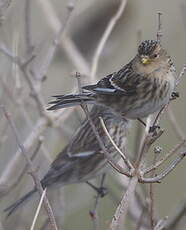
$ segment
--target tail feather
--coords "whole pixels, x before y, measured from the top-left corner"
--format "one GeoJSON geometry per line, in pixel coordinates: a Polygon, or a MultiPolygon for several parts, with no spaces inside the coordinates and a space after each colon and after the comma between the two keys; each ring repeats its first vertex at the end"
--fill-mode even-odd
{"type": "Polygon", "coordinates": [[[57,99],[64,99],[62,100],[66,99],[75,98],[86,97],[84,96],[89,97],[93,96],[92,95],[92,93],[83,93],[79,94],[69,94],[61,95],[57,95],[51,96],[57,99]]]}
{"type": "Polygon", "coordinates": [[[81,102],[86,102],[90,104],[93,103],[94,103],[94,98],[92,93],[85,93],[81,94],[74,94],[62,95],[52,96],[56,98],[57,99],[48,103],[53,105],[46,110],[55,110],[63,108],[71,107],[76,105],[80,105],[83,103],[81,102]]]}
{"type": "Polygon", "coordinates": [[[33,194],[38,190],[34,189],[32,190],[26,194],[21,198],[11,205],[5,209],[4,208],[4,212],[7,212],[7,216],[5,217],[8,217],[14,212],[22,205],[31,198],[33,194]]]}
{"type": "Polygon", "coordinates": [[[74,101],[75,102],[76,100],[80,100],[82,101],[86,100],[90,100],[90,97],[86,95],[65,95],[62,97],[59,96],[58,98],[56,95],[56,100],[52,101],[51,101],[47,104],[56,104],[60,102],[64,102],[66,103],[74,101]]]}

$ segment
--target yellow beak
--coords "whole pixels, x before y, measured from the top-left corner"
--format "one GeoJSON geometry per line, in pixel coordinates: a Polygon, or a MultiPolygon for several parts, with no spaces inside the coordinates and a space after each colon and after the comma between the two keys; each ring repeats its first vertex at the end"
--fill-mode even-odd
{"type": "Polygon", "coordinates": [[[150,63],[150,59],[148,58],[143,58],[141,59],[143,64],[145,65],[150,63]]]}

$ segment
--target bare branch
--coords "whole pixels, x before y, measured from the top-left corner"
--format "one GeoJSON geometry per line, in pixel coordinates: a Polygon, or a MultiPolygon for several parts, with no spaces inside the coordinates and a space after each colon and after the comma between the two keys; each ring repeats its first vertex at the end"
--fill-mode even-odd
{"type": "Polygon", "coordinates": [[[178,157],[174,160],[173,161],[167,168],[163,170],[163,172],[156,176],[152,178],[141,178],[141,182],[144,183],[156,183],[161,182],[161,180],[169,174],[182,160],[186,155],[186,152],[182,152],[184,153],[180,153],[178,157]]]}
{"type": "Polygon", "coordinates": [[[104,32],[104,33],[99,42],[94,55],[93,58],[92,65],[91,63],[90,80],[92,84],[94,82],[96,77],[96,73],[100,56],[105,45],[105,44],[107,41],[117,22],[120,18],[124,10],[127,3],[127,0],[122,0],[119,2],[121,2],[119,7],[116,13],[110,20],[104,32]]]}
{"type": "Polygon", "coordinates": [[[183,140],[178,144],[169,152],[161,159],[153,165],[143,170],[143,173],[146,174],[155,169],[156,169],[168,159],[176,153],[177,153],[177,151],[185,145],[186,141],[186,139],[183,140]]]}
{"type": "Polygon", "coordinates": [[[129,173],[125,171],[124,170],[118,163],[116,163],[110,155],[105,146],[95,126],[91,118],[90,117],[87,107],[82,105],[82,107],[89,121],[93,132],[96,137],[97,140],[102,150],[104,155],[108,162],[114,169],[120,173],[129,177],[131,177],[131,173],[129,171],[129,173]]]}
{"type": "Polygon", "coordinates": [[[163,230],[164,228],[164,226],[166,222],[168,217],[167,216],[165,217],[164,218],[159,220],[156,225],[154,229],[155,230],[163,230]]]}
{"type": "MultiPolygon", "coordinates": [[[[63,36],[63,39],[61,39],[60,43],[65,52],[68,57],[72,62],[78,71],[83,74],[88,75],[90,74],[90,70],[89,65],[76,46],[71,39],[67,36],[63,36]]],[[[46,16],[45,18],[48,23],[48,24],[55,33],[59,31],[61,26],[61,22],[60,21],[56,15],[55,11],[51,3],[51,1],[47,0],[39,0],[38,3],[40,4],[43,11],[46,16]]]]}
{"type": "Polygon", "coordinates": [[[59,26],[57,30],[55,31],[55,35],[48,49],[44,58],[43,57],[42,65],[38,66],[37,64],[36,66],[37,68],[32,67],[31,74],[35,77],[33,78],[38,79],[41,81],[46,74],[51,63],[54,57],[56,50],[60,43],[61,39],[63,40],[63,36],[68,26],[68,24],[72,15],[73,10],[75,7],[75,0],[68,2],[66,9],[67,7],[67,13],[65,17],[63,25],[59,20],[59,26]]]}
{"type": "MultiPolygon", "coordinates": [[[[20,149],[12,156],[12,158],[5,170],[3,172],[0,178],[0,192],[1,196],[4,195],[6,195],[10,188],[11,188],[12,184],[6,183],[6,181],[11,181],[11,179],[15,177],[15,171],[18,167],[18,164],[19,166],[21,161],[23,165],[25,163],[23,162],[22,161],[22,155],[20,149]]],[[[29,153],[31,149],[32,146],[36,143],[37,143],[39,136],[41,135],[48,125],[48,121],[44,118],[40,118],[42,119],[39,119],[35,126],[34,126],[32,131],[28,137],[25,141],[23,145],[25,150],[29,153]]]]}
{"type": "MultiPolygon", "coordinates": [[[[98,230],[100,229],[99,222],[98,207],[101,196],[102,197],[100,193],[98,192],[95,198],[95,202],[94,209],[93,211],[90,211],[90,215],[93,223],[93,230],[98,230]]],[[[106,174],[104,173],[101,178],[101,182],[99,186],[99,188],[103,188],[103,187],[105,180],[106,174]]]]}
{"type": "Polygon", "coordinates": [[[43,191],[42,196],[41,195],[40,200],[36,211],[35,214],[32,224],[30,230],[34,230],[37,219],[42,205],[44,200],[44,196],[46,195],[46,187],[43,191]]]}
{"type": "Polygon", "coordinates": [[[129,171],[133,172],[134,171],[134,167],[132,163],[131,163],[129,159],[128,160],[124,153],[120,150],[113,140],[108,131],[102,118],[100,117],[99,117],[101,124],[105,133],[114,147],[120,155],[124,161],[127,166],[129,170],[129,171]]]}
{"type": "Polygon", "coordinates": [[[176,80],[176,87],[178,85],[181,79],[184,75],[186,71],[186,64],[185,64],[182,69],[179,75],[176,80]]]}
{"type": "MultiPolygon", "coordinates": [[[[28,156],[26,150],[20,140],[19,134],[15,126],[15,125],[11,119],[10,114],[8,113],[3,105],[1,105],[1,109],[3,110],[4,115],[8,121],[11,128],[14,134],[18,145],[21,150],[21,152],[24,157],[26,161],[29,166],[30,171],[31,171],[30,173],[34,179],[35,185],[37,189],[41,196],[43,193],[43,189],[39,179],[36,172],[35,173],[34,167],[32,162],[28,156]]],[[[47,213],[48,217],[50,221],[51,227],[52,230],[56,230],[58,229],[56,223],[53,213],[52,209],[48,200],[46,196],[44,196],[44,203],[45,209],[47,213]]]]}
{"type": "Polygon", "coordinates": [[[162,22],[161,18],[162,14],[161,12],[158,12],[158,25],[157,36],[157,40],[160,44],[161,40],[162,35],[163,37],[162,26],[162,22]]]}
{"type": "Polygon", "coordinates": [[[25,3],[25,7],[24,5],[25,9],[24,11],[25,17],[25,23],[24,27],[25,33],[25,39],[26,47],[27,51],[26,49],[26,54],[29,54],[29,52],[32,52],[33,45],[32,43],[32,39],[31,35],[32,37],[31,28],[31,0],[26,0],[25,3]]]}
{"type": "Polygon", "coordinates": [[[131,200],[134,198],[136,186],[137,186],[138,178],[139,177],[135,176],[130,179],[129,184],[127,188],[127,190],[123,196],[118,207],[117,208],[111,223],[110,228],[113,230],[119,230],[121,225],[122,227],[124,226],[123,224],[128,211],[131,200]]]}
{"type": "MultiPolygon", "coordinates": [[[[149,204],[150,208],[150,220],[151,230],[154,230],[155,224],[155,209],[154,194],[154,187],[152,183],[148,186],[150,187],[149,189],[150,205],[149,204]]],[[[157,156],[158,152],[157,154],[155,150],[154,153],[153,165],[155,164],[157,159],[157,156]]],[[[154,177],[155,175],[155,169],[151,171],[151,177],[154,177]]]]}

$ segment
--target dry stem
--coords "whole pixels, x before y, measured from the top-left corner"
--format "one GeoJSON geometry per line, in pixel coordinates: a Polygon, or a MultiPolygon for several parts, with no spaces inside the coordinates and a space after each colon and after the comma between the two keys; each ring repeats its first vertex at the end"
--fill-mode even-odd
{"type": "Polygon", "coordinates": [[[106,42],[107,41],[117,22],[120,18],[124,10],[127,3],[127,0],[120,0],[121,2],[116,13],[110,20],[106,28],[104,33],[99,42],[94,55],[93,58],[92,65],[91,63],[90,79],[91,83],[94,83],[96,76],[97,69],[100,56],[102,52],[106,42]]]}
{"type": "MultiPolygon", "coordinates": [[[[28,156],[26,150],[20,140],[19,134],[12,119],[11,119],[10,115],[7,111],[3,105],[1,105],[1,109],[3,110],[4,115],[6,118],[15,136],[16,140],[16,141],[18,145],[21,150],[21,152],[24,157],[26,161],[29,166],[30,173],[34,179],[35,185],[37,189],[41,196],[43,193],[43,189],[37,174],[35,170],[32,162],[28,156]]],[[[48,200],[46,196],[44,198],[44,203],[45,209],[47,213],[48,217],[50,221],[51,228],[52,230],[56,230],[58,229],[56,223],[53,213],[52,209],[48,200]]]]}

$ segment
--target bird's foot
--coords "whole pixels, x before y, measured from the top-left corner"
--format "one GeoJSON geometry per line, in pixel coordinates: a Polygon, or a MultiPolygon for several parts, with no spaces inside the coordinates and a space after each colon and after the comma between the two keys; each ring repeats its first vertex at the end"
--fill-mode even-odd
{"type": "Polygon", "coordinates": [[[161,129],[160,128],[160,126],[158,125],[154,125],[149,128],[149,133],[153,133],[153,135],[156,135],[157,134],[157,130],[161,129]]]}
{"type": "Polygon", "coordinates": [[[137,119],[142,125],[146,127],[146,124],[142,119],[138,118],[137,119]]]}
{"type": "Polygon", "coordinates": [[[180,96],[179,92],[172,92],[170,100],[175,100],[176,99],[180,96]]]}
{"type": "Polygon", "coordinates": [[[108,194],[108,189],[107,188],[103,186],[99,187],[97,187],[91,183],[87,181],[86,183],[97,192],[98,195],[102,198],[106,195],[108,194]]]}
{"type": "Polygon", "coordinates": [[[105,195],[109,194],[108,193],[108,189],[107,188],[102,186],[102,187],[97,188],[97,192],[102,199],[105,195]]]}

